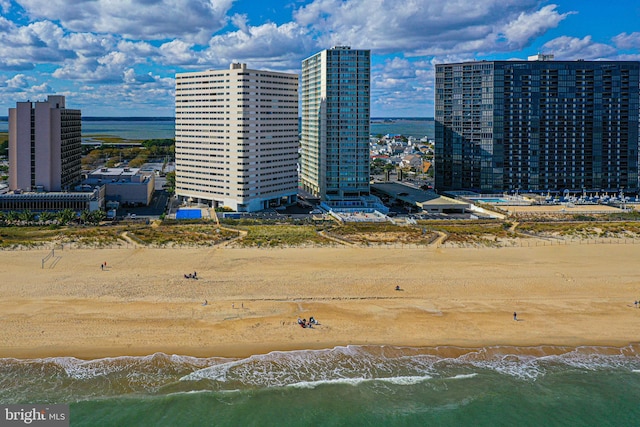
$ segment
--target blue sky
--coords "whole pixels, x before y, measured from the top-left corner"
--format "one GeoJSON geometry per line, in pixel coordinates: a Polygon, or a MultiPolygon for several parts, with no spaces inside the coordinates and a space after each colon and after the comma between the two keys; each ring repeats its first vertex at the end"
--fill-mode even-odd
{"type": "Polygon", "coordinates": [[[81,108],[84,116],[174,116],[174,77],[176,72],[228,68],[230,62],[244,62],[251,68],[300,73],[301,60],[323,49],[342,44],[372,51],[372,117],[433,117],[434,64],[479,59],[523,59],[538,52],[553,53],[558,60],[586,59],[640,60],[640,2],[629,0],[610,1],[568,0],[548,1],[526,0],[83,0],[0,0],[0,116],[19,101],[45,99],[48,94],[66,94],[68,108],[81,108]]]}

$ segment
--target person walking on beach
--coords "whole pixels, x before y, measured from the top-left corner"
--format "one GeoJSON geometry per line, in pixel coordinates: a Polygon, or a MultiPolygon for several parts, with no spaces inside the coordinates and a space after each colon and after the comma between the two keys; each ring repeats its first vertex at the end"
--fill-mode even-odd
{"type": "Polygon", "coordinates": [[[514,321],[517,321],[517,313],[515,312],[514,311],[513,316],[514,321]]]}

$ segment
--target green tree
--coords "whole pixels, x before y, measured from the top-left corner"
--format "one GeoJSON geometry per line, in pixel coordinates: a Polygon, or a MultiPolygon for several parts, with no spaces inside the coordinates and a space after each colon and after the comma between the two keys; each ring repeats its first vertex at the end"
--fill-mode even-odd
{"type": "Polygon", "coordinates": [[[82,211],[80,215],[80,219],[83,224],[89,223],[90,221],[91,212],[90,211],[85,209],[85,210],[82,211]]]}
{"type": "Polygon", "coordinates": [[[174,139],[153,139],[149,140],[145,140],[141,143],[144,147],[149,149],[153,147],[168,147],[173,145],[175,141],[174,139]]]}
{"type": "Polygon", "coordinates": [[[8,211],[6,218],[9,223],[14,223],[18,221],[19,219],[19,213],[16,211],[10,211],[9,213],[8,211]]]}
{"type": "Polygon", "coordinates": [[[38,218],[40,222],[45,222],[52,221],[56,219],[56,215],[51,212],[46,211],[39,213],[39,218],[38,218]]]}
{"type": "Polygon", "coordinates": [[[171,194],[175,193],[175,183],[176,185],[175,178],[175,172],[173,171],[166,174],[166,178],[167,192],[171,194]]]}
{"type": "Polygon", "coordinates": [[[20,220],[27,223],[28,224],[30,224],[34,222],[36,217],[36,214],[31,211],[27,209],[19,213],[19,216],[18,214],[20,220]]]}
{"type": "Polygon", "coordinates": [[[76,212],[71,209],[68,208],[58,212],[56,213],[59,224],[64,225],[68,224],[70,222],[74,219],[76,218],[76,212]]]}
{"type": "Polygon", "coordinates": [[[105,167],[109,168],[116,167],[114,166],[118,163],[118,159],[114,157],[113,158],[109,158],[105,164],[105,167]]]}
{"type": "Polygon", "coordinates": [[[96,225],[102,220],[106,217],[105,211],[99,210],[93,211],[85,210],[80,213],[80,218],[83,224],[91,224],[96,225]]]}
{"type": "Polygon", "coordinates": [[[106,218],[106,213],[102,210],[96,210],[92,212],[91,212],[89,216],[89,222],[95,225],[99,224],[102,221],[106,218]]]}
{"type": "Polygon", "coordinates": [[[104,221],[108,214],[104,211],[99,209],[96,211],[91,212],[91,222],[94,224],[98,224],[101,222],[99,221],[104,221]]]}
{"type": "Polygon", "coordinates": [[[146,152],[139,152],[137,156],[129,162],[129,166],[137,168],[138,167],[140,167],[146,163],[148,158],[148,153],[146,152]]]}

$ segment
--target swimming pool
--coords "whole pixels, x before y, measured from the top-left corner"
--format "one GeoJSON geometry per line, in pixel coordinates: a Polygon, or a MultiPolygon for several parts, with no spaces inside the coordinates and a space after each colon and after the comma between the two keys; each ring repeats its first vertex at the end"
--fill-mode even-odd
{"type": "Polygon", "coordinates": [[[472,201],[480,203],[487,203],[491,204],[492,203],[496,204],[501,203],[508,203],[508,200],[503,198],[480,198],[476,199],[471,199],[472,201]]]}
{"type": "Polygon", "coordinates": [[[176,219],[201,219],[202,217],[202,213],[200,209],[179,209],[176,213],[176,219]]]}

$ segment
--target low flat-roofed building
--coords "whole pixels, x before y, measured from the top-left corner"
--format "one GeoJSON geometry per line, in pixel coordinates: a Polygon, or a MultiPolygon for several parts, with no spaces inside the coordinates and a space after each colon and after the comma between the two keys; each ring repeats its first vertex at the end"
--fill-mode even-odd
{"type": "Polygon", "coordinates": [[[99,168],[89,173],[87,177],[83,182],[83,186],[90,185],[88,186],[105,185],[105,198],[109,201],[116,201],[122,204],[143,205],[148,206],[151,202],[155,186],[155,174],[151,171],[142,171],[138,168],[99,168]]]}
{"type": "Polygon", "coordinates": [[[81,212],[87,210],[92,212],[104,208],[105,198],[105,190],[104,186],[100,186],[87,191],[69,192],[12,192],[0,195],[0,211],[7,212],[14,211],[19,212],[27,210],[34,212],[43,212],[47,211],[54,212],[69,209],[77,212],[81,212]]]}
{"type": "Polygon", "coordinates": [[[371,185],[371,189],[373,194],[383,195],[389,198],[390,201],[399,201],[408,205],[417,207],[428,213],[464,213],[470,209],[471,204],[440,195],[431,190],[427,191],[399,183],[389,182],[384,183],[376,183],[371,185]]]}

